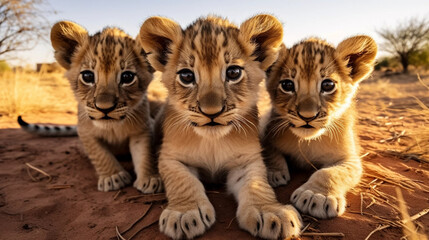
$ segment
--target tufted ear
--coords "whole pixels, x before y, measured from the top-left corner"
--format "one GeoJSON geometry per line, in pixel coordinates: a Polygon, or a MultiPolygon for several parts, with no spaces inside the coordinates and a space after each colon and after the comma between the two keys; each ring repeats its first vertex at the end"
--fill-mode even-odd
{"type": "Polygon", "coordinates": [[[140,29],[139,38],[144,50],[148,53],[148,59],[152,66],[157,70],[163,72],[167,63],[169,59],[168,53],[169,55],[171,52],[171,45],[179,43],[183,39],[182,30],[179,24],[167,18],[159,17],[151,17],[144,22],[140,29]]]}
{"type": "Polygon", "coordinates": [[[148,56],[146,52],[143,48],[140,41],[139,35],[138,34],[135,40],[135,48],[136,52],[140,54],[141,57],[144,61],[146,65],[147,63],[147,68],[150,73],[154,73],[156,71],[149,62],[148,60],[148,56]]]}
{"type": "Polygon", "coordinates": [[[283,42],[279,48],[278,55],[278,56],[274,63],[266,70],[267,80],[268,80],[273,72],[278,72],[278,69],[282,67],[281,64],[287,56],[288,50],[283,42]]]}
{"type": "Polygon", "coordinates": [[[282,25],[277,18],[270,15],[257,15],[243,22],[240,27],[240,32],[244,39],[244,40],[252,43],[256,45],[254,51],[252,55],[256,57],[255,60],[261,62],[261,66],[263,70],[267,70],[270,65],[277,59],[278,51],[283,39],[283,29],[282,25]]]}
{"type": "Polygon", "coordinates": [[[352,79],[356,83],[364,79],[372,72],[377,52],[377,46],[375,42],[371,37],[362,35],[349,38],[343,41],[336,47],[337,56],[341,59],[347,62],[347,66],[350,70],[349,74],[352,79]]]}
{"type": "Polygon", "coordinates": [[[88,38],[88,32],[84,28],[77,24],[69,21],[62,21],[57,23],[52,27],[51,32],[51,43],[55,51],[55,57],[59,64],[66,69],[69,69],[71,64],[71,59],[77,47],[82,45],[88,38]]]}

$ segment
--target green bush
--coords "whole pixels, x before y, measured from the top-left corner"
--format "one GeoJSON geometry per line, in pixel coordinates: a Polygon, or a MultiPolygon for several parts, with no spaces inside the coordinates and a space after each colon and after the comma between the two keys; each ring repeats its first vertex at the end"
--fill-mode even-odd
{"type": "Polygon", "coordinates": [[[410,64],[414,65],[416,67],[421,67],[425,69],[429,69],[429,44],[420,50],[413,53],[410,57],[410,64]]]}
{"type": "Polygon", "coordinates": [[[375,65],[374,68],[376,70],[380,70],[388,68],[398,68],[400,65],[398,59],[395,57],[384,57],[380,59],[379,59],[375,65]]]}

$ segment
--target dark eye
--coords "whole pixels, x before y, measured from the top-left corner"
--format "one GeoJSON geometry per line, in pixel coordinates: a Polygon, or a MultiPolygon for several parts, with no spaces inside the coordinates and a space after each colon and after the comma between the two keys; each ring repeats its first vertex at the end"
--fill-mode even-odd
{"type": "Polygon", "coordinates": [[[86,70],[87,71],[82,71],[81,74],[82,80],[85,84],[90,85],[94,84],[95,83],[95,79],[94,74],[92,71],[86,70]]]}
{"type": "Polygon", "coordinates": [[[286,93],[288,93],[295,92],[295,88],[294,83],[292,80],[286,79],[287,80],[282,80],[280,83],[281,90],[286,93]]]}
{"type": "Polygon", "coordinates": [[[183,69],[176,73],[179,74],[179,78],[182,84],[187,87],[191,85],[195,82],[195,78],[194,74],[191,70],[187,69],[183,69]]]}
{"type": "Polygon", "coordinates": [[[132,83],[133,83],[133,82],[135,78],[135,73],[134,73],[130,71],[126,71],[121,74],[121,76],[120,83],[123,84],[128,85],[132,83]]]}
{"type": "Polygon", "coordinates": [[[335,86],[335,82],[334,82],[330,79],[326,79],[322,81],[321,86],[321,91],[324,92],[330,92],[334,90],[335,86]]]}
{"type": "Polygon", "coordinates": [[[243,68],[239,66],[229,66],[226,71],[226,75],[227,81],[231,81],[234,82],[240,79],[240,78],[242,74],[242,70],[243,68]]]}

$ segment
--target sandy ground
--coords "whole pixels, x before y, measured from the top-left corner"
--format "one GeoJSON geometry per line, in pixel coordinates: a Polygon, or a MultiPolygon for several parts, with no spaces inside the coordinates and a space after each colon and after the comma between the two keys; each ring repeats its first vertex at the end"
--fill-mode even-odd
{"type": "MultiPolygon", "coordinates": [[[[165,195],[142,195],[130,185],[119,192],[97,192],[96,187],[97,178],[90,163],[83,152],[82,147],[77,137],[65,138],[43,138],[31,135],[19,129],[13,118],[2,115],[0,119],[0,239],[116,239],[115,226],[122,232],[147,212],[144,218],[123,235],[128,238],[135,234],[134,239],[168,239],[158,232],[157,220],[166,203],[165,195]],[[38,181],[33,181],[27,171],[27,162],[52,176],[52,180],[33,170],[29,171],[38,181]]],[[[397,204],[395,187],[400,185],[411,216],[429,207],[429,166],[426,162],[394,157],[386,153],[390,150],[401,151],[411,145],[419,136],[419,132],[429,128],[428,117],[416,101],[415,97],[429,107],[429,91],[413,78],[401,80],[399,75],[394,77],[371,79],[363,83],[358,96],[359,121],[358,126],[361,143],[365,173],[362,183],[347,196],[347,209],[343,216],[328,220],[318,220],[304,216],[305,225],[310,224],[305,233],[343,233],[346,239],[364,239],[381,224],[395,225],[401,218],[396,208],[397,204]]],[[[208,195],[216,210],[217,220],[214,226],[199,239],[253,239],[248,233],[239,229],[235,216],[236,204],[232,196],[226,193],[221,186],[209,190],[208,195]]],[[[304,182],[311,174],[292,169],[292,181],[287,185],[276,189],[278,199],[283,203],[289,203],[289,198],[294,189],[304,182]]],[[[76,120],[75,114],[58,113],[54,114],[27,114],[25,120],[34,122],[74,124],[76,120]]],[[[374,233],[370,239],[399,239],[404,235],[401,228],[393,226],[374,233]]],[[[425,234],[429,234],[429,213],[415,221],[417,227],[425,234]]],[[[304,236],[303,239],[338,239],[338,237],[304,236]]],[[[127,169],[132,171],[132,165],[126,157],[122,162],[127,169]]]]}

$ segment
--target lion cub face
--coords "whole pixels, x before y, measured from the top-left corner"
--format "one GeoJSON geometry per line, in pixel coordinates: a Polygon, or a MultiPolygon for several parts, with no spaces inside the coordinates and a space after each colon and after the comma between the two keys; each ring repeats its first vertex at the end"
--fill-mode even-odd
{"type": "Polygon", "coordinates": [[[152,69],[148,64],[144,52],[137,42],[125,33],[117,28],[105,28],[103,31],[90,36],[84,28],[72,22],[59,22],[53,26],[51,33],[51,39],[57,61],[67,70],[66,76],[70,80],[71,86],[79,103],[83,105],[85,110],[81,117],[89,118],[96,126],[105,127],[125,120],[134,118],[132,109],[139,104],[143,97],[147,87],[152,78],[152,69]]]}
{"type": "Polygon", "coordinates": [[[289,126],[292,132],[297,136],[304,139],[313,139],[319,137],[327,131],[334,132],[336,128],[342,128],[336,122],[350,105],[353,98],[359,82],[367,76],[372,70],[372,66],[377,50],[375,42],[367,36],[358,36],[342,41],[336,49],[323,41],[315,39],[306,40],[288,49],[283,46],[278,60],[272,67],[267,85],[273,102],[274,109],[289,126]]]}
{"type": "Polygon", "coordinates": [[[246,125],[256,127],[254,123],[248,120],[248,115],[257,116],[256,103],[259,82],[266,76],[264,72],[277,56],[277,51],[282,39],[282,33],[281,24],[271,16],[261,15],[248,20],[239,28],[224,19],[213,17],[199,19],[183,31],[177,23],[168,19],[156,17],[146,20],[141,29],[140,36],[143,46],[148,52],[149,60],[156,69],[163,72],[163,81],[169,92],[169,103],[173,106],[177,113],[175,121],[183,124],[185,128],[191,128],[198,134],[202,136],[220,137],[226,135],[233,129],[241,130],[246,125]]]}

